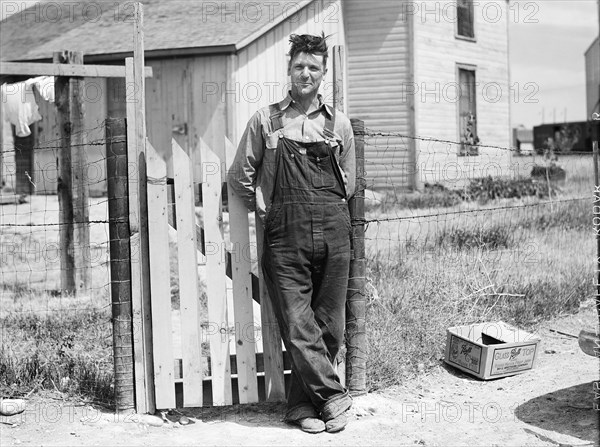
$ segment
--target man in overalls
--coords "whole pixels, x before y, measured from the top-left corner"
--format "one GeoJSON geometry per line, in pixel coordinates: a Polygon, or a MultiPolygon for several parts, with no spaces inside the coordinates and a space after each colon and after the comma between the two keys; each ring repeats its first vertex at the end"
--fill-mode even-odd
{"type": "Polygon", "coordinates": [[[345,324],[345,304],[349,270],[351,225],[347,203],[355,188],[355,158],[353,133],[349,119],[342,113],[325,104],[318,91],[326,71],[327,47],[324,36],[292,35],[288,71],[291,81],[291,90],[283,101],[261,109],[251,118],[243,135],[228,180],[229,184],[243,199],[251,211],[256,210],[264,225],[265,231],[262,267],[283,340],[292,362],[292,373],[288,397],[286,421],[310,433],[341,431],[347,423],[347,411],[353,402],[347,391],[341,384],[333,363],[342,344],[345,324]]]}

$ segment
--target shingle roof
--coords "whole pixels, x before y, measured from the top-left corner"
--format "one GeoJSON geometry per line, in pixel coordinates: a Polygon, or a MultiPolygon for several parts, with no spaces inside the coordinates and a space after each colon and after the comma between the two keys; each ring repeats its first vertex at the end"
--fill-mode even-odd
{"type": "MultiPolygon", "coordinates": [[[[133,45],[132,3],[121,4],[117,9],[117,2],[107,1],[82,0],[75,2],[42,2],[2,21],[0,28],[0,60],[37,60],[51,58],[53,52],[63,50],[81,51],[86,55],[107,55],[132,52],[133,45]]],[[[169,0],[143,0],[144,10],[144,45],[147,52],[176,49],[230,47],[245,41],[254,34],[266,31],[310,2],[312,0],[265,2],[246,0],[225,1],[169,0]]]]}

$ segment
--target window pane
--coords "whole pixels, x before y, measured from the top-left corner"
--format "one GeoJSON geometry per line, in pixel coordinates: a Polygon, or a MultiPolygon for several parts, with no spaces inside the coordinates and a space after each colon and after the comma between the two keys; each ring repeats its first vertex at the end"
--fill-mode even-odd
{"type": "Polygon", "coordinates": [[[479,141],[477,134],[476,92],[476,83],[475,70],[459,69],[459,86],[460,90],[459,107],[459,134],[461,145],[459,155],[478,155],[478,148],[476,145],[479,141]]]}
{"type": "Polygon", "coordinates": [[[459,0],[457,3],[457,12],[458,34],[461,36],[474,38],[474,25],[473,21],[474,17],[473,3],[472,0],[459,0]]]}

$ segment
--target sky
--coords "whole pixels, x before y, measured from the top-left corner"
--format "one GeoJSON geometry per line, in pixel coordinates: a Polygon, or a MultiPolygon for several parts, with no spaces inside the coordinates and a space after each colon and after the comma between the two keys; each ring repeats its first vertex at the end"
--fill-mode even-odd
{"type": "Polygon", "coordinates": [[[515,87],[511,103],[511,119],[513,127],[520,124],[530,127],[544,123],[561,122],[568,121],[586,121],[586,115],[585,68],[584,54],[598,34],[598,6],[596,0],[542,0],[536,2],[526,1],[512,2],[509,30],[510,45],[509,50],[511,82],[515,87]]]}
{"type": "MultiPolygon", "coordinates": [[[[596,0],[561,0],[515,1],[511,0],[509,11],[509,56],[511,76],[511,126],[521,125],[532,127],[543,123],[586,120],[585,69],[584,53],[598,34],[598,6],[596,0]]],[[[33,4],[35,1],[0,0],[0,12],[3,19],[7,11],[33,4]]]]}

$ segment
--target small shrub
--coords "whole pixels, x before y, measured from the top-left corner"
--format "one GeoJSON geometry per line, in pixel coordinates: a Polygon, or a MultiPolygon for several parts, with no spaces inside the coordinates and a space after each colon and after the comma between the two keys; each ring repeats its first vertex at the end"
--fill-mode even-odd
{"type": "Polygon", "coordinates": [[[537,165],[533,167],[531,173],[531,177],[540,181],[564,181],[566,178],[566,171],[558,165],[552,164],[547,166],[543,166],[537,165]]]}
{"type": "Polygon", "coordinates": [[[518,198],[533,196],[540,198],[546,198],[551,193],[555,193],[555,187],[551,186],[550,189],[546,183],[535,182],[532,178],[507,179],[503,178],[494,178],[490,176],[482,178],[472,179],[462,193],[462,198],[467,201],[474,200],[485,203],[491,200],[499,199],[518,198]]]}
{"type": "Polygon", "coordinates": [[[436,245],[439,246],[446,245],[459,250],[476,248],[487,250],[493,250],[503,248],[508,248],[512,243],[512,235],[510,229],[505,226],[495,226],[487,228],[483,227],[472,228],[454,228],[446,230],[437,236],[436,245]]]}
{"type": "Polygon", "coordinates": [[[459,192],[447,188],[439,183],[433,184],[425,183],[424,188],[422,192],[409,192],[400,194],[396,196],[386,196],[385,201],[385,208],[390,205],[402,209],[416,209],[445,208],[455,206],[462,202],[462,198],[459,192]]]}

